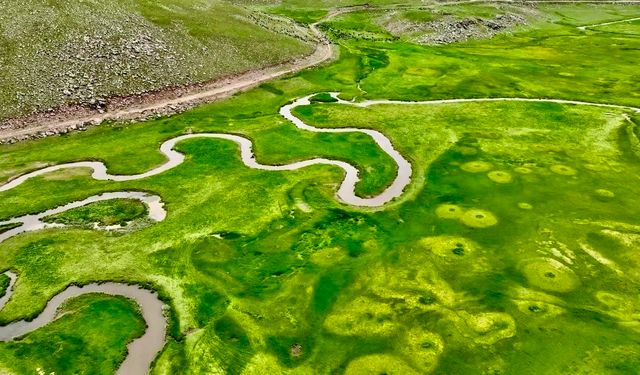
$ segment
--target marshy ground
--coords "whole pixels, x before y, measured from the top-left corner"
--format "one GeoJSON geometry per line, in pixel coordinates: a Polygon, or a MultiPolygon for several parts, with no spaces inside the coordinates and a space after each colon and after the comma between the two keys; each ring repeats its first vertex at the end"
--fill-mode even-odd
{"type": "MultiPolygon", "coordinates": [[[[49,301],[69,285],[108,281],[141,285],[156,291],[167,307],[168,335],[151,374],[188,373],[503,374],[581,373],[630,374],[640,370],[640,209],[636,204],[640,189],[640,90],[636,64],[640,59],[640,22],[603,23],[638,18],[640,9],[637,5],[533,4],[520,6],[483,4],[368,8],[342,14],[319,26],[341,50],[337,61],[265,84],[248,92],[171,117],[133,124],[109,123],[83,132],[0,146],[0,182],[55,164],[87,160],[103,162],[111,175],[139,175],[167,162],[159,147],[165,141],[189,133],[229,133],[252,140],[256,160],[263,165],[282,165],[318,157],[348,162],[361,172],[354,193],[367,198],[383,192],[397,175],[397,164],[371,137],[360,133],[316,133],[300,129],[279,114],[280,108],[296,98],[320,92],[308,105],[296,107],[292,113],[313,128],[360,128],[380,131],[412,166],[411,182],[400,196],[382,207],[359,208],[335,198],[345,172],[333,165],[315,165],[292,171],[272,171],[249,168],[241,160],[237,144],[224,139],[190,138],[174,145],[185,161],[159,174],[127,181],[95,180],[90,169],[59,170],[31,178],[0,194],[0,220],[44,211],[106,192],[143,191],[162,198],[167,218],[121,231],[94,230],[93,226],[137,222],[149,214],[139,201],[115,199],[83,206],[51,219],[67,226],[20,234],[0,243],[0,268],[19,274],[10,299],[0,313],[1,324],[37,316],[49,301]],[[417,43],[420,34],[452,20],[479,19],[477,26],[507,13],[523,20],[489,35],[474,35],[463,42],[438,45],[417,43]],[[328,93],[339,92],[342,100],[433,101],[443,99],[480,99],[411,105],[383,102],[363,107],[336,102],[328,93]],[[482,101],[486,98],[553,99],[549,101],[482,101]]],[[[55,321],[14,341],[0,343],[0,370],[18,373],[114,373],[126,355],[126,345],[143,334],[144,321],[135,304],[121,297],[90,294],[66,302],[55,321]]],[[[260,8],[309,23],[326,16],[326,10],[297,2],[260,8]]],[[[5,290],[10,281],[0,277],[0,289],[5,290]]],[[[0,225],[0,233],[14,229],[0,225]]]]}

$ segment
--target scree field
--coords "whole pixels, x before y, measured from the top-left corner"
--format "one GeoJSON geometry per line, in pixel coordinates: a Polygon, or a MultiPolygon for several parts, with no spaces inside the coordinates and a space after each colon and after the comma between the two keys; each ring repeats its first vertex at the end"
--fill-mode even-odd
{"type": "MultiPolygon", "coordinates": [[[[151,36],[164,39],[174,55],[187,57],[154,71],[155,54],[138,60],[155,80],[132,82],[135,88],[170,81],[166,68],[177,71],[176,83],[183,83],[192,60],[202,67],[192,73],[203,79],[311,53],[313,43],[331,43],[332,59],[216,102],[200,105],[182,113],[140,122],[106,121],[85,131],[0,145],[0,302],[0,374],[468,374],[640,374],[640,9],[635,3],[466,2],[452,3],[374,1],[366,5],[339,1],[225,2],[164,0],[162,13],[146,1],[106,1],[100,8],[115,24],[125,16],[108,10],[139,6],[155,25],[151,36]],[[205,32],[197,14],[222,14],[234,36],[220,51],[231,59],[246,53],[242,65],[211,63],[215,44],[196,54],[197,43],[170,28],[200,40],[215,40],[224,28],[205,32]],[[327,40],[297,39],[244,21],[252,14],[296,30],[317,29],[327,40]],[[180,15],[170,27],[168,11],[180,15]]],[[[1,118],[41,106],[37,94],[21,107],[19,78],[0,78],[16,83],[0,87],[1,118]]],[[[7,36],[19,26],[1,21],[0,48],[14,49],[7,36]]],[[[13,56],[4,74],[36,69],[13,56]]],[[[122,94],[108,84],[117,72],[102,73],[103,93],[122,94]]],[[[23,87],[40,87],[56,77],[49,73],[23,87]]],[[[0,9],[19,9],[18,3],[0,0],[0,9]]],[[[55,0],[31,7],[72,6],[55,0]]],[[[43,92],[47,105],[62,100],[43,92]]],[[[48,44],[71,36],[60,32],[48,44]]],[[[84,0],[79,7],[103,3],[84,0]]]]}

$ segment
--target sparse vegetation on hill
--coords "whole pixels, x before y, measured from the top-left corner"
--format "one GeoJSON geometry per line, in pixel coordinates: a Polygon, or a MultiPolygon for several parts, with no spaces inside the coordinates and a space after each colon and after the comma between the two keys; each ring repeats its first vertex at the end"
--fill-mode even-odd
{"type": "Polygon", "coordinates": [[[308,30],[286,18],[270,15],[217,0],[164,0],[158,1],[136,0],[58,0],[54,1],[34,0],[20,1],[0,0],[0,113],[0,120],[55,107],[65,103],[81,103],[100,109],[108,96],[134,94],[166,87],[205,81],[278,63],[310,53],[313,48],[308,30]]]}

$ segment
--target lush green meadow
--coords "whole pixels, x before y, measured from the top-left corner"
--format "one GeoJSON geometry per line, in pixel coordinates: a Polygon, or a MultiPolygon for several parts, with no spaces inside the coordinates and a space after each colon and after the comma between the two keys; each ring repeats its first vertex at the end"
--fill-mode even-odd
{"type": "Polygon", "coordinates": [[[126,355],[126,343],[142,334],[145,328],[144,323],[133,303],[121,297],[94,295],[85,295],[72,300],[62,306],[60,311],[61,317],[51,324],[35,332],[20,340],[0,345],[0,361],[4,364],[11,364],[11,371],[21,374],[37,374],[39,368],[44,374],[57,373],[113,373],[126,355]]]}
{"type": "MultiPolygon", "coordinates": [[[[640,189],[640,115],[629,110],[539,102],[478,102],[420,105],[379,105],[363,108],[334,103],[325,95],[294,113],[316,127],[358,127],[380,130],[413,165],[413,181],[400,198],[380,209],[359,209],[338,202],[334,193],[344,174],[333,166],[315,166],[285,173],[248,169],[240,160],[236,144],[223,140],[193,139],[178,144],[186,163],[157,176],[128,182],[93,181],[88,170],[59,171],[35,178],[0,195],[0,219],[41,211],[106,191],[148,191],[163,198],[167,219],[126,233],[91,230],[87,224],[112,225],[144,216],[144,207],[133,201],[102,202],[62,214],[54,220],[72,226],[22,234],[0,244],[0,268],[20,274],[11,301],[0,312],[0,323],[36,316],[47,301],[71,283],[117,281],[147,285],[159,291],[169,305],[170,335],[151,373],[308,374],[432,373],[453,374],[631,374],[640,371],[640,210],[636,204],[640,189]]],[[[409,101],[456,98],[513,97],[568,99],[640,107],[640,31],[638,22],[579,30],[577,26],[640,16],[639,6],[539,5],[527,24],[488,38],[439,46],[418,45],[403,37],[389,38],[380,19],[385,12],[368,10],[337,16],[322,27],[341,48],[335,61],[173,117],[132,124],[110,123],[83,132],[0,147],[0,180],[56,163],[80,160],[103,160],[113,174],[141,173],[165,161],[157,149],[164,140],[189,132],[226,132],[250,137],[260,164],[283,164],[319,156],[351,162],[362,172],[356,192],[365,197],[381,192],[394,179],[396,164],[366,135],[303,132],[277,114],[280,107],[296,97],[339,90],[343,99],[392,99],[409,101]],[[378,39],[354,37],[353,30],[384,36],[378,39]]],[[[14,342],[0,343],[0,372],[32,373],[37,366],[48,372],[111,374],[125,355],[125,344],[141,334],[142,320],[131,303],[117,297],[85,296],[68,302],[61,319],[14,342]]],[[[330,6],[293,2],[279,6],[253,5],[309,22],[322,16],[330,6]]],[[[446,10],[427,9],[399,9],[393,16],[426,23],[446,10]]],[[[506,10],[485,5],[455,7],[452,14],[491,17],[506,10]]]]}

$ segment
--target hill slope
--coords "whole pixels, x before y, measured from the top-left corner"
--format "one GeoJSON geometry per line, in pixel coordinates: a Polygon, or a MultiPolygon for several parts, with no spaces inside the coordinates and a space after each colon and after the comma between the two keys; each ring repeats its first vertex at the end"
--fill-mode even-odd
{"type": "Polygon", "coordinates": [[[253,69],[275,64],[310,53],[313,49],[308,31],[285,18],[280,18],[215,0],[106,0],[28,0],[24,2],[0,0],[0,119],[18,116],[68,103],[86,103],[99,106],[102,98],[115,95],[125,95],[172,86],[205,81],[253,69]]]}

